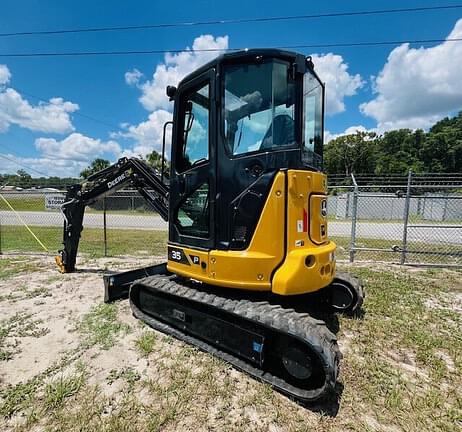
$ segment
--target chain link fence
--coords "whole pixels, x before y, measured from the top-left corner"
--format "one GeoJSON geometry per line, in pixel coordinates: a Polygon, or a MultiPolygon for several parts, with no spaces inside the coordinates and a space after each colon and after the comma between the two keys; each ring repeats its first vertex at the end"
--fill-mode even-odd
{"type": "MultiPolygon", "coordinates": [[[[78,251],[93,257],[135,255],[155,256],[164,255],[166,248],[168,224],[155,212],[136,190],[120,191],[101,199],[88,206],[85,211],[82,235],[78,251]]],[[[59,206],[64,201],[65,191],[48,191],[38,190],[36,191],[0,191],[0,252],[4,254],[15,253],[40,252],[54,254],[62,248],[63,218],[59,206]]]]}
{"type": "Polygon", "coordinates": [[[414,175],[410,172],[407,177],[399,176],[377,177],[363,176],[344,178],[333,178],[338,185],[331,185],[328,201],[329,222],[329,236],[339,243],[339,256],[350,261],[382,261],[403,264],[453,266],[462,266],[462,175],[414,175]]]}
{"type": "MultiPolygon", "coordinates": [[[[377,261],[419,265],[462,266],[462,175],[415,175],[411,173],[407,176],[352,176],[348,177],[334,176],[329,178],[328,214],[329,222],[329,237],[337,243],[337,260],[342,261],[377,261]]],[[[154,256],[165,255],[168,225],[135,190],[123,190],[99,200],[87,207],[79,251],[92,257],[133,255],[154,256]]],[[[1,190],[0,195],[0,252],[4,254],[13,253],[43,252],[53,254],[61,248],[63,219],[58,206],[64,199],[64,192],[57,190],[37,190],[33,191],[1,190]]]]}

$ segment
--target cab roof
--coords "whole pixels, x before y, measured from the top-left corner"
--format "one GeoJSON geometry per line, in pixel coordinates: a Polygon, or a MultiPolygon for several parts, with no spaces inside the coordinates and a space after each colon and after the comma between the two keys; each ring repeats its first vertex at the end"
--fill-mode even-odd
{"type": "Polygon", "coordinates": [[[200,75],[204,72],[212,68],[216,68],[225,63],[244,62],[256,59],[257,57],[281,59],[293,62],[294,61],[305,61],[305,56],[295,52],[270,48],[258,48],[256,49],[249,49],[227,52],[218,56],[214,59],[197,69],[183,78],[179,84],[179,86],[188,81],[200,75]]]}

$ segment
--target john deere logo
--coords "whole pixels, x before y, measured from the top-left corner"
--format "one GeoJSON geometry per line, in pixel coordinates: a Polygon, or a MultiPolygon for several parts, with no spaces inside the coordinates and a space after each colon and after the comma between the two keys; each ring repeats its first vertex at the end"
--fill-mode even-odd
{"type": "Polygon", "coordinates": [[[324,199],[321,202],[321,215],[323,218],[327,217],[327,201],[328,200],[324,199]]]}

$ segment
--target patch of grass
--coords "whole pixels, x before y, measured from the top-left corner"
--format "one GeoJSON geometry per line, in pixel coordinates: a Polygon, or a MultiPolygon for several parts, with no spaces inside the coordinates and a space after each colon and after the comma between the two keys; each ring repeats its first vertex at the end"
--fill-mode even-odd
{"type": "Polygon", "coordinates": [[[156,337],[155,333],[152,331],[147,331],[142,333],[140,337],[136,339],[135,344],[138,350],[142,355],[146,357],[153,351],[155,343],[156,337]]]}
{"type": "Polygon", "coordinates": [[[45,390],[44,402],[46,409],[51,410],[61,406],[67,398],[75,395],[85,383],[85,373],[81,373],[76,375],[67,377],[60,376],[59,378],[47,384],[45,390]]]}
{"type": "Polygon", "coordinates": [[[48,333],[49,329],[45,327],[39,327],[44,322],[40,319],[32,320],[32,315],[24,312],[19,312],[9,318],[0,321],[0,361],[4,361],[11,360],[18,349],[16,338],[24,337],[28,336],[33,337],[40,337],[48,333]]]}
{"type": "Polygon", "coordinates": [[[129,386],[129,388],[132,388],[136,382],[140,380],[141,378],[140,374],[137,371],[130,367],[119,369],[112,369],[109,373],[107,380],[108,383],[111,384],[119,379],[123,379],[129,386]]]}
{"type": "Polygon", "coordinates": [[[15,290],[15,291],[5,295],[0,295],[0,301],[8,301],[14,303],[22,300],[39,297],[43,298],[44,297],[49,297],[52,295],[50,290],[48,287],[42,286],[37,287],[31,290],[27,289],[27,285],[19,285],[15,290]]]}
{"type": "Polygon", "coordinates": [[[48,277],[46,281],[48,284],[52,284],[58,282],[62,282],[62,276],[60,275],[54,275],[49,277],[48,277]]]}
{"type": "Polygon", "coordinates": [[[35,398],[35,394],[39,384],[38,380],[32,380],[25,383],[20,383],[14,386],[11,386],[0,390],[0,395],[2,399],[2,403],[0,405],[0,415],[7,418],[16,412],[29,406],[30,406],[35,398]]]}
{"type": "MultiPolygon", "coordinates": [[[[9,194],[3,194],[3,195],[13,208],[17,211],[45,211],[45,199],[44,195],[34,196],[28,195],[22,196],[15,194],[15,196],[9,196],[9,194]]],[[[0,211],[12,211],[3,200],[0,200],[0,211]]]]}
{"type": "MultiPolygon", "coordinates": [[[[376,421],[381,425],[393,425],[408,431],[431,430],[453,431],[456,419],[462,420],[462,401],[458,395],[462,382],[462,369],[455,367],[451,370],[439,353],[443,352],[454,365],[460,362],[462,315],[448,308],[430,307],[426,304],[431,297],[437,299],[442,306],[447,293],[445,285],[435,278],[435,272],[411,274],[404,270],[383,270],[377,271],[355,267],[354,272],[362,277],[367,289],[365,308],[366,313],[363,320],[352,320],[341,316],[340,325],[342,331],[354,335],[351,344],[353,351],[343,361],[342,368],[344,376],[345,390],[342,399],[347,406],[362,404],[370,407],[376,421]]],[[[354,414],[360,431],[371,427],[360,415],[354,414]]]]}
{"type": "Polygon", "coordinates": [[[31,290],[26,290],[24,299],[25,298],[45,297],[49,297],[52,295],[50,290],[48,287],[44,286],[40,286],[35,288],[31,290]]]}
{"type": "MultiPolygon", "coordinates": [[[[109,229],[107,230],[108,256],[113,256],[134,254],[143,255],[155,255],[153,256],[165,255],[166,251],[167,235],[166,231],[149,230],[123,229],[109,229]]],[[[28,252],[43,252],[42,248],[26,229],[22,226],[10,225],[12,226],[2,226],[2,251],[28,252]]],[[[99,228],[84,228],[79,246],[79,252],[87,254],[94,258],[104,256],[104,243],[103,230],[99,228]]],[[[52,252],[62,248],[62,227],[54,227],[36,226],[31,228],[35,234],[47,247],[52,252]]],[[[0,270],[0,279],[2,278],[1,269],[0,270]]]]}
{"type": "Polygon", "coordinates": [[[39,414],[41,401],[39,394],[41,394],[41,388],[44,382],[47,378],[60,371],[75,361],[77,361],[77,365],[76,369],[78,373],[83,374],[85,370],[78,360],[81,354],[80,348],[66,352],[61,359],[55,362],[42,372],[36,375],[26,382],[20,382],[15,385],[10,385],[0,388],[0,416],[7,418],[18,412],[22,412],[26,414],[28,419],[32,422],[36,421],[39,414]]]}
{"type": "Polygon", "coordinates": [[[113,400],[103,395],[97,386],[91,386],[80,392],[76,396],[71,409],[66,404],[59,408],[43,420],[47,430],[54,431],[79,432],[83,431],[90,432],[118,432],[122,431],[126,432],[155,431],[157,429],[146,429],[146,408],[131,391],[125,392],[121,398],[117,400],[113,400]]]}
{"type": "Polygon", "coordinates": [[[130,329],[129,326],[120,322],[117,317],[117,304],[113,303],[111,304],[101,304],[93,307],[89,313],[87,313],[77,325],[77,330],[84,336],[83,344],[87,347],[98,345],[104,349],[108,349],[116,343],[119,336],[128,333],[130,329]]]}
{"type": "MultiPolygon", "coordinates": [[[[0,258],[0,280],[8,279],[19,274],[27,272],[27,273],[36,272],[42,270],[38,263],[34,262],[29,259],[25,258],[17,259],[4,258],[0,258]]],[[[4,228],[2,226],[2,234],[4,228]]]]}
{"type": "MultiPolygon", "coordinates": [[[[314,430],[338,432],[343,431],[455,431],[460,429],[462,418],[462,400],[459,393],[462,383],[462,340],[460,336],[462,317],[457,303],[460,293],[460,272],[437,270],[408,270],[390,266],[367,265],[368,267],[348,266],[347,270],[361,275],[367,290],[363,316],[354,318],[338,316],[340,330],[338,336],[342,349],[340,410],[332,417],[328,408],[336,403],[334,396],[327,406],[302,408],[270,388],[238,372],[225,363],[167,336],[158,335],[152,345],[147,334],[157,334],[143,327],[135,344],[142,353],[150,351],[148,369],[141,375],[137,370],[137,364],[128,363],[106,372],[106,380],[110,384],[118,380],[124,387],[107,397],[101,388],[84,383],[80,387],[74,382],[60,383],[56,370],[52,372],[54,380],[38,378],[0,392],[0,414],[19,414],[6,425],[20,432],[39,429],[51,431],[137,431],[186,430],[258,431],[279,430],[289,431],[314,430]],[[18,419],[26,421],[15,426],[18,419]]],[[[118,329],[117,312],[122,313],[122,305],[117,303],[105,310],[103,305],[93,308],[78,325],[85,327],[82,350],[101,339],[111,338],[114,342],[125,331],[118,329]],[[107,329],[101,331],[99,324],[107,329]]],[[[68,379],[78,379],[78,371],[68,379]]],[[[73,363],[80,357],[74,356],[73,363]]]]}

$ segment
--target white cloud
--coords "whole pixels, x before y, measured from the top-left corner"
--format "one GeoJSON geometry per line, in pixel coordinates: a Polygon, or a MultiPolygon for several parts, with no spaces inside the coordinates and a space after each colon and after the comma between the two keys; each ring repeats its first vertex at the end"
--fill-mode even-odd
{"type": "MultiPolygon", "coordinates": [[[[362,113],[373,118],[377,121],[379,130],[383,131],[396,128],[427,128],[442,117],[462,108],[462,81],[461,76],[462,54],[462,43],[446,41],[434,47],[428,48],[410,48],[409,44],[403,44],[393,50],[388,57],[387,61],[377,78],[373,79],[374,88],[377,95],[373,100],[359,105],[362,113]]],[[[462,38],[462,19],[458,20],[448,38],[462,38]]]]}
{"type": "Polygon", "coordinates": [[[85,136],[79,133],[73,133],[61,141],[51,138],[39,138],[35,140],[35,147],[40,153],[40,157],[19,157],[9,154],[4,154],[5,158],[0,157],[0,172],[5,173],[15,173],[18,169],[23,168],[33,176],[39,176],[41,172],[50,176],[73,177],[78,177],[81,171],[85,168],[97,157],[103,157],[113,161],[121,156],[121,149],[119,145],[116,141],[111,140],[107,142],[85,136]]]}
{"type": "MultiPolygon", "coordinates": [[[[48,103],[43,103],[33,106],[16,91],[12,88],[5,88],[2,92],[0,88],[0,132],[6,132],[11,124],[15,124],[21,127],[36,131],[52,133],[66,133],[74,130],[69,114],[79,109],[78,105],[71,102],[65,101],[61,98],[51,98],[48,103]]],[[[9,79],[9,70],[4,78],[6,84],[9,79]]]]}
{"type": "Polygon", "coordinates": [[[351,126],[346,129],[342,132],[337,134],[331,132],[327,130],[325,130],[324,135],[324,143],[327,144],[332,140],[337,138],[341,136],[355,134],[358,132],[374,132],[376,131],[372,129],[368,129],[361,125],[356,125],[358,126],[351,126]]]}
{"type": "Polygon", "coordinates": [[[125,73],[125,80],[128,85],[137,85],[142,77],[143,77],[143,73],[138,70],[139,69],[134,68],[134,69],[125,73]]]}
{"type": "Polygon", "coordinates": [[[342,56],[331,53],[323,55],[313,55],[312,57],[316,72],[320,78],[326,85],[326,114],[332,115],[345,111],[345,106],[344,101],[345,97],[355,95],[362,86],[363,82],[359,74],[351,75],[348,71],[348,66],[344,61],[342,56]]]}
{"type": "Polygon", "coordinates": [[[186,50],[177,54],[166,54],[164,62],[156,67],[151,80],[138,84],[142,92],[140,100],[145,109],[152,111],[156,109],[171,109],[171,104],[168,99],[165,92],[167,85],[176,85],[187,75],[202,65],[216,57],[221,52],[211,51],[195,51],[207,49],[225,50],[228,46],[228,36],[214,38],[212,35],[201,35],[195,39],[191,48],[187,47],[186,50]]]}
{"type": "Polygon", "coordinates": [[[16,173],[19,169],[23,169],[34,177],[39,177],[43,175],[47,176],[70,177],[79,177],[80,172],[89,165],[89,162],[78,161],[74,161],[66,159],[58,159],[50,157],[42,157],[34,158],[30,157],[26,158],[10,154],[0,154],[0,173],[16,173]]]}
{"type": "Polygon", "coordinates": [[[0,65],[0,86],[8,83],[11,77],[11,74],[7,66],[5,65],[0,65]]]}
{"type": "Polygon", "coordinates": [[[51,138],[38,138],[35,142],[35,146],[45,157],[68,160],[87,162],[92,160],[97,157],[107,154],[118,155],[121,151],[119,144],[115,141],[111,140],[106,142],[88,137],[78,133],[73,133],[61,141],[51,138]]]}
{"type": "MultiPolygon", "coordinates": [[[[223,50],[228,47],[228,36],[214,38],[212,35],[203,35],[194,39],[192,48],[187,47],[184,51],[177,54],[166,54],[163,63],[157,65],[151,79],[141,83],[142,73],[136,69],[125,72],[125,81],[130,85],[136,85],[141,91],[140,101],[144,108],[150,111],[148,119],[136,125],[122,124],[124,132],[114,133],[113,137],[131,138],[136,142],[132,148],[123,150],[122,156],[144,156],[154,150],[160,153],[162,149],[163,126],[165,122],[172,120],[172,114],[173,104],[169,100],[165,93],[167,85],[177,85],[184,77],[220,54],[220,52],[212,51],[196,51],[213,49],[223,50]]],[[[170,156],[171,132],[171,127],[168,126],[166,140],[166,156],[170,156]]]]}
{"type": "Polygon", "coordinates": [[[39,138],[35,140],[35,146],[40,154],[38,157],[20,157],[9,154],[0,154],[0,173],[13,173],[22,168],[34,177],[38,176],[42,173],[49,176],[74,177],[78,177],[81,171],[89,165],[91,161],[98,157],[102,157],[113,161],[120,157],[122,152],[118,143],[113,140],[107,141],[103,141],[85,136],[79,133],[73,133],[62,140],[58,140],[51,138],[39,138]]]}
{"type": "MultiPolygon", "coordinates": [[[[114,137],[121,136],[127,138],[131,138],[137,142],[131,149],[127,149],[122,152],[122,156],[144,156],[154,150],[161,154],[162,148],[163,126],[165,122],[172,120],[172,113],[168,111],[160,109],[155,111],[150,114],[147,120],[137,125],[125,125],[126,132],[124,132],[113,135],[114,137]]],[[[171,126],[166,129],[166,156],[169,157],[171,140],[171,126]]]]}

